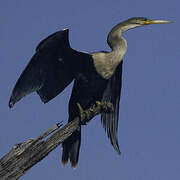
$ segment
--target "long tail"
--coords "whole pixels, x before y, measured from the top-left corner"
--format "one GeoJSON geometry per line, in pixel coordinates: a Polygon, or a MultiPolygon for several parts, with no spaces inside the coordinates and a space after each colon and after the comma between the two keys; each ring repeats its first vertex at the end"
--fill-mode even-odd
{"type": "Polygon", "coordinates": [[[81,141],[81,127],[80,129],[74,132],[67,140],[63,142],[62,146],[63,150],[62,155],[62,164],[65,165],[70,161],[72,168],[76,168],[78,161],[79,157],[79,153],[81,141]]]}

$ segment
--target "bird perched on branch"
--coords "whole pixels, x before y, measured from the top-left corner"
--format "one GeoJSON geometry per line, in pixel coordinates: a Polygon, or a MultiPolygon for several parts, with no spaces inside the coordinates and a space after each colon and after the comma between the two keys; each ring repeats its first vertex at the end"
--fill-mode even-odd
{"type": "MultiPolygon", "coordinates": [[[[105,113],[101,113],[101,120],[112,145],[119,155],[120,153],[117,135],[119,111],[119,105],[121,89],[122,73],[122,62],[127,49],[127,42],[122,36],[123,33],[128,30],[133,28],[153,24],[171,23],[170,21],[158,20],[152,20],[140,17],[135,17],[122,22],[113,27],[109,33],[107,38],[107,42],[112,51],[108,52],[103,51],[91,53],[86,53],[77,51],[71,48],[69,41],[69,30],[67,29],[59,31],[49,36],[38,44],[35,54],[34,54],[29,63],[19,78],[13,90],[9,103],[9,107],[11,107],[23,97],[35,91],[37,92],[43,102],[46,103],[55,97],[60,93],[74,80],[74,84],[69,103],[69,122],[79,115],[79,110],[77,104],[81,105],[84,110],[93,107],[97,102],[111,102],[113,105],[113,112],[105,113]]],[[[76,166],[78,162],[81,139],[81,127],[76,131],[63,143],[62,163],[66,164],[69,160],[73,168],[76,166]]]]}

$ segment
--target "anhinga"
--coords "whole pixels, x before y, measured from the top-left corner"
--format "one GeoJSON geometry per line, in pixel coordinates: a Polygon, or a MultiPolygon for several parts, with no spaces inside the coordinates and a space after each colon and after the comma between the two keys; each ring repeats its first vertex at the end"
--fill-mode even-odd
{"type": "MultiPolygon", "coordinates": [[[[121,89],[122,71],[122,61],[127,49],[127,42],[122,36],[123,33],[128,30],[133,28],[151,24],[171,23],[170,21],[158,20],[152,20],[140,17],[139,17],[129,19],[118,24],[109,32],[107,39],[108,44],[112,50],[111,52],[99,51],[101,52],[89,53],[79,52],[71,48],[68,36],[69,30],[67,29],[59,31],[47,37],[47,38],[40,42],[36,49],[36,52],[18,80],[13,90],[9,103],[9,107],[13,107],[15,103],[25,96],[35,91],[37,92],[44,103],[48,102],[60,93],[74,80],[74,84],[69,104],[69,121],[72,121],[75,117],[79,116],[79,111],[77,105],[78,102],[85,110],[95,105],[97,101],[104,102],[104,101],[111,102],[113,105],[114,111],[109,113],[102,113],[101,118],[103,125],[112,144],[115,150],[120,154],[117,135],[119,110],[119,105],[121,89]]],[[[63,144],[62,164],[66,164],[69,160],[73,168],[77,165],[81,140],[81,130],[76,130],[63,144]]]]}

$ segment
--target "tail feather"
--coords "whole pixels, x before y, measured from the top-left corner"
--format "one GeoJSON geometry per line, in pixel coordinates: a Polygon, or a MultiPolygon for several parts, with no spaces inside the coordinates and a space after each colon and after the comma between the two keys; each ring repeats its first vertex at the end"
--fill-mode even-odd
{"type": "Polygon", "coordinates": [[[70,161],[72,168],[76,168],[78,161],[79,157],[79,153],[81,141],[81,130],[77,131],[75,131],[64,143],[63,141],[62,148],[63,146],[62,160],[62,164],[65,165],[70,161]]]}
{"type": "Polygon", "coordinates": [[[64,142],[63,144],[63,148],[62,159],[62,163],[64,166],[68,163],[69,155],[68,151],[67,150],[67,144],[66,146],[64,142]]]}

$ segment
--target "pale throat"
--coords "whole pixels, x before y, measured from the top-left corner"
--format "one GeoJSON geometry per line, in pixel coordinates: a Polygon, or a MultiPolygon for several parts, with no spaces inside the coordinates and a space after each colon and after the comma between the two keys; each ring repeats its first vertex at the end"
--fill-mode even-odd
{"type": "Polygon", "coordinates": [[[99,74],[105,79],[109,79],[114,73],[117,67],[123,59],[124,55],[126,54],[127,48],[127,43],[125,39],[121,37],[121,42],[113,48],[111,52],[109,52],[103,53],[105,52],[92,53],[94,64],[96,70],[98,74],[99,74]]]}

